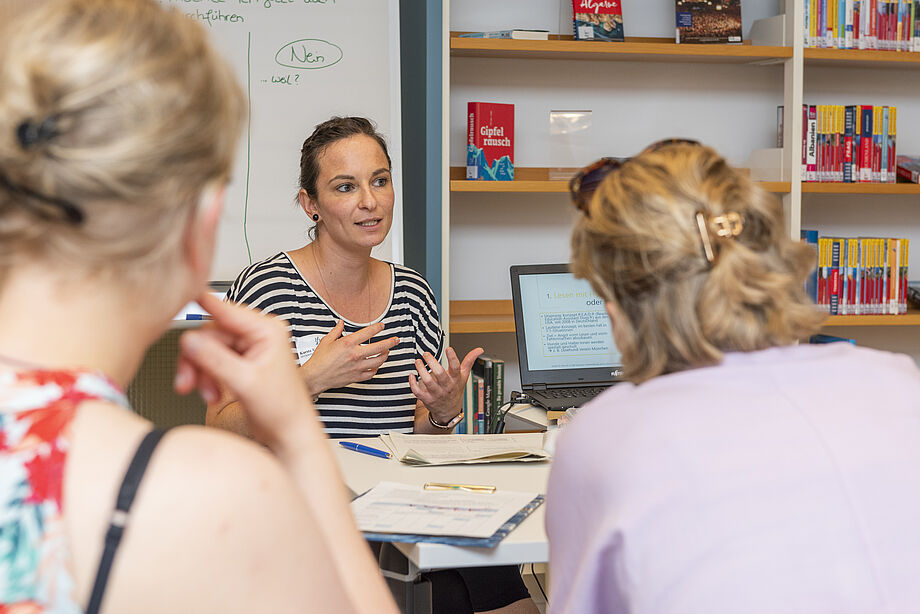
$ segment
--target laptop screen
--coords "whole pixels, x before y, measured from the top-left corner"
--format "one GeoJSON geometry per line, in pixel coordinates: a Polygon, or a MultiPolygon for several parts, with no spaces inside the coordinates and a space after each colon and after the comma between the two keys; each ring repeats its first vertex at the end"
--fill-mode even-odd
{"type": "Polygon", "coordinates": [[[615,345],[603,299],[594,292],[587,281],[577,279],[570,273],[566,264],[549,265],[528,265],[511,267],[512,293],[522,385],[536,383],[557,384],[583,384],[616,381],[621,364],[621,356],[615,345]]]}

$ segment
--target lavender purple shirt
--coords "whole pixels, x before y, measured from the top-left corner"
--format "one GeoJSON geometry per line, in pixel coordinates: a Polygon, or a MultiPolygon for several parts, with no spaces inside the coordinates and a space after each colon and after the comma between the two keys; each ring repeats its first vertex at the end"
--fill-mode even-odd
{"type": "Polygon", "coordinates": [[[584,408],[560,434],[548,486],[546,522],[550,546],[550,613],[636,612],[647,613],[852,613],[920,611],[920,371],[908,357],[840,344],[794,346],[727,355],[722,365],[658,377],[638,386],[618,384],[584,408]]]}

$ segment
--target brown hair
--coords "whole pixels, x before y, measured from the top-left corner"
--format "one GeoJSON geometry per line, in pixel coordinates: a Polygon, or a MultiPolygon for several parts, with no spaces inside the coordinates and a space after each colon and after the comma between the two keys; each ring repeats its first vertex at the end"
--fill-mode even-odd
{"type": "Polygon", "coordinates": [[[605,178],[588,205],[587,215],[580,215],[572,235],[572,271],[579,277],[586,278],[603,298],[618,307],[627,321],[615,323],[627,379],[637,383],[661,374],[720,363],[724,352],[757,350],[791,343],[816,332],[824,318],[804,294],[804,279],[814,266],[814,250],[788,236],[780,202],[735,170],[711,148],[680,143],[639,155],[605,178]],[[709,227],[714,217],[734,212],[740,215],[744,227],[736,237],[720,237],[710,228],[708,232],[716,258],[711,264],[705,256],[695,214],[699,211],[709,227]]]}
{"type": "Polygon", "coordinates": [[[316,184],[320,170],[319,158],[328,146],[338,141],[352,136],[361,135],[369,136],[377,141],[386,157],[388,166],[392,166],[385,139],[376,129],[374,125],[370,120],[360,117],[340,117],[336,116],[316,126],[313,132],[303,143],[301,153],[299,186],[313,199],[317,198],[316,184]]]}
{"type": "Polygon", "coordinates": [[[38,258],[142,282],[167,259],[180,257],[181,229],[209,184],[226,181],[229,175],[244,114],[245,98],[229,67],[207,41],[206,34],[198,24],[177,11],[165,9],[153,0],[61,0],[42,4],[7,26],[0,43],[0,170],[7,182],[0,186],[0,276],[19,260],[38,258]],[[75,203],[85,217],[78,225],[34,215],[41,203],[28,193],[75,203]],[[24,126],[51,126],[44,134],[23,139],[24,126]]]}

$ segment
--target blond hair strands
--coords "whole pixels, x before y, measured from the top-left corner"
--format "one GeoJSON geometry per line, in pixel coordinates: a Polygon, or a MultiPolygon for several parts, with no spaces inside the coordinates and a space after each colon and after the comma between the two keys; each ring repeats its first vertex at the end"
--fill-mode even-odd
{"type": "Polygon", "coordinates": [[[206,33],[192,20],[151,0],[47,0],[8,21],[0,39],[0,172],[21,191],[0,188],[0,275],[22,257],[84,267],[89,271],[142,280],[167,259],[177,257],[182,228],[208,184],[227,181],[235,154],[245,109],[245,97],[230,68],[208,42],[206,33]],[[75,204],[86,217],[79,225],[34,214],[40,203],[27,193],[75,204]],[[31,133],[49,124],[54,130],[31,133]]]}
{"type": "Polygon", "coordinates": [[[677,144],[637,156],[604,179],[589,203],[587,215],[580,215],[572,235],[572,269],[576,275],[587,279],[601,296],[618,307],[626,321],[615,324],[627,378],[638,383],[661,374],[720,363],[724,352],[757,350],[791,343],[815,333],[825,318],[804,294],[804,279],[814,266],[813,250],[787,236],[781,203],[732,167],[710,147],[677,144]],[[711,262],[704,245],[707,238],[711,242],[711,262]]]}

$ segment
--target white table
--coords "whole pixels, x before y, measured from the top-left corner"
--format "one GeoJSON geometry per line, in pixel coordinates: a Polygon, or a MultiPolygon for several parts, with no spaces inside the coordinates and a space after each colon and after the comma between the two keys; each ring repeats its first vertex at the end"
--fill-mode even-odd
{"type": "MultiPolygon", "coordinates": [[[[338,445],[336,440],[330,442],[347,486],[355,496],[383,481],[422,485],[426,482],[437,482],[494,485],[501,489],[540,493],[545,494],[549,470],[549,462],[519,462],[423,467],[406,465],[394,459],[384,459],[348,450],[338,445]]],[[[400,543],[394,544],[408,559],[415,572],[447,568],[507,565],[529,563],[543,563],[548,561],[548,544],[544,526],[545,504],[539,507],[494,548],[478,548],[429,543],[400,543]]],[[[376,448],[386,448],[378,438],[348,438],[347,441],[358,441],[376,448]]]]}

